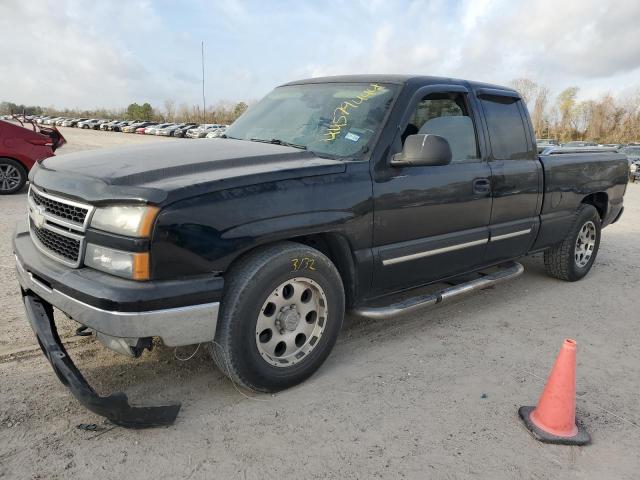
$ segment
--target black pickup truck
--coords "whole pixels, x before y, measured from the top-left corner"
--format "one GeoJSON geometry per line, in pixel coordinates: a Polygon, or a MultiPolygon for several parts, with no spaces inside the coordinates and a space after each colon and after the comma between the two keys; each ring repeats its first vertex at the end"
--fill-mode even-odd
{"type": "Polygon", "coordinates": [[[205,343],[218,367],[240,386],[263,392],[277,391],[304,381],[324,362],[333,347],[346,311],[376,319],[417,309],[517,276],[523,269],[514,259],[541,251],[550,276],[573,282],[587,275],[597,255],[602,228],[619,219],[628,178],[628,164],[625,156],[605,149],[547,149],[539,155],[527,110],[517,91],[504,87],[446,78],[386,75],[333,77],[298,81],[276,88],[229,127],[224,138],[79,153],[42,161],[30,174],[29,219],[19,226],[14,241],[17,270],[28,318],[53,369],[84,405],[121,425],[136,427],[171,423],[180,406],[132,407],[122,392],[103,398],[94,392],[68,357],[57,335],[52,313],[55,306],[112,349],[135,357],[153,345],[153,336],[169,346],[205,343]],[[447,288],[411,295],[412,289],[448,280],[447,288]]]}

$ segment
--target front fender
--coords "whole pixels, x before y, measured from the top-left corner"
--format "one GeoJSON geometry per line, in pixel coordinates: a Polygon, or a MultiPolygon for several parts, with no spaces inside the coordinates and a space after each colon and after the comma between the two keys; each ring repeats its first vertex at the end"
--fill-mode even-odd
{"type": "Polygon", "coordinates": [[[215,192],[178,202],[164,209],[158,217],[151,243],[151,256],[152,278],[158,279],[212,272],[224,272],[239,255],[266,243],[319,233],[336,232],[347,238],[354,249],[367,248],[371,242],[372,212],[371,181],[367,162],[354,162],[342,173],[278,181],[215,192]]]}

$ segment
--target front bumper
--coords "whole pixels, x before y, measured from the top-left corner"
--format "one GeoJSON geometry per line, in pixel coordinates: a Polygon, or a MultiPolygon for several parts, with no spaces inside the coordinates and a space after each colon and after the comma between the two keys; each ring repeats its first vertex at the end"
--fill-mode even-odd
{"type": "Polygon", "coordinates": [[[115,424],[129,428],[144,428],[171,425],[175,420],[181,407],[180,403],[153,407],[131,406],[125,393],[118,392],[102,398],[93,390],[73,363],[60,340],[55,326],[52,307],[33,294],[26,294],[23,298],[27,317],[35,333],[41,348],[61,382],[68,387],[81,404],[91,411],[105,417],[115,424]]]}
{"type": "Polygon", "coordinates": [[[117,278],[88,268],[72,269],[41,254],[31,240],[27,226],[23,225],[18,227],[13,243],[17,274],[21,289],[27,317],[41,348],[59,379],[86,408],[109,419],[114,424],[131,428],[141,428],[168,425],[174,422],[180,409],[180,404],[149,407],[129,405],[126,394],[118,392],[104,397],[99,396],[86,381],[67,353],[58,335],[53,316],[53,307],[57,308],[75,321],[92,329],[103,343],[121,353],[132,353],[130,346],[136,345],[139,339],[157,336],[168,346],[178,346],[209,341],[214,338],[223,283],[223,278],[210,276],[172,281],[138,282],[117,278]]]}
{"type": "Polygon", "coordinates": [[[16,262],[17,277],[23,291],[33,293],[77,322],[95,331],[106,346],[110,346],[109,340],[116,339],[134,346],[139,338],[159,337],[166,346],[182,346],[214,340],[223,284],[222,277],[209,276],[183,280],[139,282],[118,278],[87,268],[75,269],[67,267],[45,256],[38,251],[29,236],[28,227],[23,227],[14,238],[14,251],[16,262]]]}
{"type": "Polygon", "coordinates": [[[148,311],[128,312],[103,310],[80,301],[46,285],[24,267],[16,255],[16,267],[18,280],[23,290],[32,292],[67,315],[68,317],[98,333],[110,337],[121,338],[135,344],[135,339],[151,337],[160,337],[166,346],[182,346],[214,340],[219,306],[218,302],[182,307],[148,311]]]}

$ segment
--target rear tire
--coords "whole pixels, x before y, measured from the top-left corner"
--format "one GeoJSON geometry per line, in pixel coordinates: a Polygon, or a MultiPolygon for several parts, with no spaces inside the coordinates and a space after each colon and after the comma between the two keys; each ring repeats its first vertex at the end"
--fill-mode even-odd
{"type": "Polygon", "coordinates": [[[547,274],[555,278],[572,282],[582,279],[590,270],[597,256],[601,235],[601,220],[597,210],[592,205],[582,204],[577,210],[571,227],[562,242],[544,252],[544,261],[547,274]]]}
{"type": "Polygon", "coordinates": [[[20,163],[12,159],[6,158],[0,158],[0,195],[5,195],[17,193],[23,188],[28,178],[28,174],[24,166],[20,163]]]}
{"type": "Polygon", "coordinates": [[[275,392],[291,387],[305,380],[319,368],[332,350],[343,322],[345,303],[341,277],[332,262],[320,252],[307,246],[290,242],[283,242],[258,249],[240,260],[225,277],[225,290],[218,319],[215,341],[208,344],[209,350],[218,368],[235,383],[254,391],[275,392]]]}

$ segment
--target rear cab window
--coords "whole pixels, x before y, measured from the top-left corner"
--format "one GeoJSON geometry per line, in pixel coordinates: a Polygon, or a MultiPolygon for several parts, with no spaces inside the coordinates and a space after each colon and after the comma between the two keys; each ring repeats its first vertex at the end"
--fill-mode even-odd
{"type": "Polygon", "coordinates": [[[480,102],[484,111],[493,158],[497,160],[526,160],[535,158],[535,151],[528,140],[528,132],[521,113],[521,101],[518,97],[494,95],[480,95],[480,102]]]}

